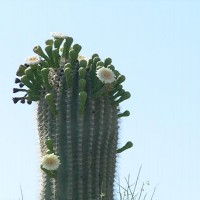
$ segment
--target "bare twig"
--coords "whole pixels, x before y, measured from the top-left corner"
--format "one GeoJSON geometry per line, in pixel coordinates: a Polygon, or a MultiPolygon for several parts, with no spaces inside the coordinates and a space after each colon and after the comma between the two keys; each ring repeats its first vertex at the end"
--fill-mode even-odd
{"type": "Polygon", "coordinates": [[[22,200],[23,200],[23,194],[22,189],[20,184],[20,188],[21,196],[22,200]]]}
{"type": "Polygon", "coordinates": [[[141,188],[140,193],[138,200],[140,200],[141,197],[144,190],[144,183],[143,183],[141,188]]]}
{"type": "Polygon", "coordinates": [[[151,197],[151,200],[152,200],[156,190],[157,186],[156,186],[153,191],[153,193],[151,197]]]}
{"type": "Polygon", "coordinates": [[[133,192],[133,196],[135,193],[135,192],[139,178],[142,166],[141,164],[138,174],[135,185],[133,192]]]}
{"type": "MultiPolygon", "coordinates": [[[[141,165],[138,172],[137,176],[136,181],[134,184],[130,184],[130,176],[129,174],[127,178],[125,178],[126,183],[126,187],[121,186],[120,183],[120,178],[119,180],[117,184],[118,184],[118,191],[120,200],[146,200],[147,195],[146,191],[144,195],[144,192],[145,182],[143,182],[141,187],[140,191],[136,192],[136,190],[139,180],[140,173],[141,171],[142,165],[141,165]]],[[[154,200],[153,199],[157,186],[156,186],[153,191],[153,193],[150,200],[154,200]]],[[[149,185],[149,181],[148,180],[146,184],[149,185]]]]}
{"type": "Polygon", "coordinates": [[[128,175],[128,180],[125,178],[127,185],[127,191],[129,191],[131,196],[131,200],[134,200],[134,194],[131,189],[131,188],[134,184],[131,185],[129,184],[130,180],[129,182],[130,178],[130,175],[128,175]]]}

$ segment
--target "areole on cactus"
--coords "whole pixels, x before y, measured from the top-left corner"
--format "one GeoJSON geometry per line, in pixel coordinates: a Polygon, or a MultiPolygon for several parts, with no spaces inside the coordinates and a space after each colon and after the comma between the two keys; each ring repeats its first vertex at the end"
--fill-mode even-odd
{"type": "Polygon", "coordinates": [[[98,54],[93,54],[91,59],[87,60],[80,56],[81,46],[77,44],[72,45],[74,39],[61,33],[52,33],[53,38],[46,41],[45,53],[39,45],[32,50],[37,54],[26,59],[24,64],[19,66],[16,75],[15,83],[19,84],[19,88],[14,88],[13,93],[24,92],[25,96],[13,98],[14,104],[18,102],[31,104],[34,101],[38,103],[37,116],[41,155],[42,182],[40,196],[40,200],[96,200],[101,198],[107,200],[114,200],[114,184],[116,161],[116,155],[121,152],[131,147],[133,143],[129,142],[123,147],[117,150],[118,140],[118,121],[120,117],[129,116],[129,111],[120,112],[119,104],[130,97],[130,93],[123,89],[122,84],[125,80],[125,76],[121,75],[112,64],[112,60],[108,57],[103,61],[99,58],[98,54]]]}

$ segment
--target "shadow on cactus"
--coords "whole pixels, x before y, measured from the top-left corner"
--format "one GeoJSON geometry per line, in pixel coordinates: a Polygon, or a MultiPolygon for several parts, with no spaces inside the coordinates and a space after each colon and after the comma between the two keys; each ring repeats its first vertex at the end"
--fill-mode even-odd
{"type": "Polygon", "coordinates": [[[122,84],[125,80],[125,76],[121,75],[112,64],[112,60],[109,57],[102,61],[97,54],[92,55],[91,59],[87,60],[80,56],[81,46],[78,44],[72,44],[74,39],[60,33],[52,33],[53,38],[46,41],[46,46],[44,50],[39,46],[34,47],[33,51],[37,54],[26,59],[24,64],[19,66],[16,75],[15,83],[19,84],[19,88],[12,89],[14,93],[21,92],[25,94],[20,97],[13,97],[13,103],[19,102],[30,104],[35,101],[38,105],[37,112],[38,127],[41,155],[42,182],[40,196],[40,200],[92,200],[100,198],[101,193],[105,194],[103,200],[112,200],[114,197],[114,185],[116,158],[117,154],[131,147],[133,143],[129,142],[123,147],[117,150],[118,138],[118,121],[120,117],[129,116],[129,111],[120,112],[119,104],[130,97],[130,93],[124,90],[122,84]]]}

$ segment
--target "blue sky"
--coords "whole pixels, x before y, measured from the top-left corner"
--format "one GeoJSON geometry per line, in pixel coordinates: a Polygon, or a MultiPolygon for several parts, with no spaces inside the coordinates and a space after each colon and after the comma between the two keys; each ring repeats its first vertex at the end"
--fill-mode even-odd
{"type": "Polygon", "coordinates": [[[132,93],[132,98],[123,103],[121,108],[130,110],[131,116],[122,120],[120,124],[120,143],[123,144],[130,139],[134,144],[134,148],[120,155],[117,166],[117,172],[122,179],[130,173],[132,182],[134,182],[141,163],[142,167],[140,179],[140,185],[148,180],[151,185],[144,187],[150,196],[154,187],[158,184],[154,200],[177,200],[200,199],[199,187],[200,183],[200,160],[199,156],[200,148],[200,81],[199,77],[200,71],[200,62],[199,58],[200,48],[200,1],[194,1],[140,0],[124,1],[81,1],[47,0],[41,1],[37,0],[28,2],[23,0],[15,1],[1,1],[0,12],[0,26],[1,80],[1,90],[0,109],[2,113],[0,130],[1,138],[0,142],[1,160],[0,200],[12,200],[20,198],[20,184],[23,190],[25,200],[38,200],[39,174],[39,150],[36,121],[36,105],[14,105],[11,101],[15,75],[17,68],[27,56],[33,55],[32,49],[36,45],[44,46],[44,41],[50,37],[49,32],[56,31],[63,32],[73,37],[75,42],[81,44],[83,48],[81,52],[87,57],[94,53],[98,53],[101,58],[111,57],[115,66],[127,78],[124,87],[132,93]]]}

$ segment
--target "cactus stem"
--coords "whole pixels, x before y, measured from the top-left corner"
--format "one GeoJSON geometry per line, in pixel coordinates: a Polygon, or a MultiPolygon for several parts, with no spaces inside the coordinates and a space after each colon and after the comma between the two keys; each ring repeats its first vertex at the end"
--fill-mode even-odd
{"type": "Polygon", "coordinates": [[[28,90],[24,89],[13,88],[13,93],[22,92],[28,92],[26,91],[28,90]]]}
{"type": "Polygon", "coordinates": [[[12,99],[15,104],[20,100],[21,100],[21,97],[16,97],[12,98],[12,99]]]}
{"type": "Polygon", "coordinates": [[[127,110],[122,113],[118,114],[118,118],[122,117],[126,117],[130,115],[130,112],[127,110]]]}
{"type": "Polygon", "coordinates": [[[22,81],[18,78],[15,78],[15,83],[20,83],[22,81]]]}

